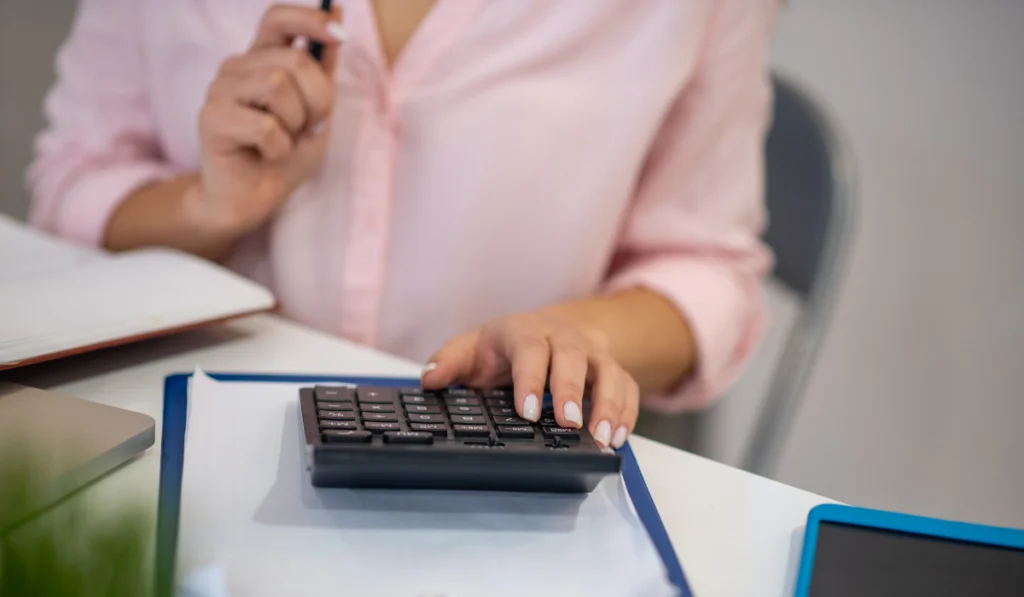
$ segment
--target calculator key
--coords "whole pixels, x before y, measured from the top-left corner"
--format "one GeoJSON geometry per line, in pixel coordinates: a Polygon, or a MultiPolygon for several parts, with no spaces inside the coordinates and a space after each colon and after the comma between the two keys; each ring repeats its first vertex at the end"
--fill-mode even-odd
{"type": "Polygon", "coordinates": [[[369,421],[364,423],[364,428],[373,432],[400,431],[401,429],[399,422],[377,422],[369,421]]]}
{"type": "Polygon", "coordinates": [[[395,412],[395,408],[393,404],[381,404],[370,403],[366,404],[362,404],[360,408],[364,412],[395,412]]]}
{"type": "Polygon", "coordinates": [[[502,399],[502,398],[511,400],[513,397],[513,393],[511,389],[507,388],[497,388],[483,391],[482,393],[485,398],[502,399]]]}
{"type": "Polygon", "coordinates": [[[472,415],[454,415],[450,416],[453,423],[464,424],[486,424],[487,420],[485,416],[479,415],[474,416],[472,415]]]}
{"type": "Polygon", "coordinates": [[[491,408],[490,411],[493,416],[516,416],[517,414],[514,408],[510,407],[500,407],[496,408],[491,408]]]}
{"type": "Polygon", "coordinates": [[[493,418],[496,425],[510,425],[515,426],[530,425],[530,422],[526,420],[519,417],[511,416],[497,416],[493,418]]]}
{"type": "Polygon", "coordinates": [[[319,422],[320,430],[333,429],[338,429],[353,430],[358,428],[356,421],[336,420],[325,419],[319,422]]]}
{"type": "Polygon", "coordinates": [[[413,404],[428,405],[436,405],[440,403],[437,398],[432,396],[414,395],[402,395],[402,403],[409,405],[413,404]]]}
{"type": "Polygon", "coordinates": [[[444,423],[445,417],[440,414],[409,414],[408,417],[411,422],[418,423],[444,423]]]}
{"type": "Polygon", "coordinates": [[[486,400],[486,405],[490,408],[510,407],[514,407],[514,400],[510,398],[491,398],[486,400]]]}
{"type": "Polygon", "coordinates": [[[372,436],[371,432],[360,430],[344,430],[330,429],[322,432],[322,440],[326,443],[365,443],[370,441],[372,436]]]}
{"type": "Polygon", "coordinates": [[[322,410],[317,412],[320,419],[349,420],[355,420],[355,413],[351,411],[328,411],[322,410]]]}
{"type": "Polygon", "coordinates": [[[446,403],[449,407],[456,406],[480,406],[480,402],[479,398],[474,397],[456,396],[454,397],[446,397],[446,403]]]}
{"type": "Polygon", "coordinates": [[[490,434],[490,428],[486,425],[476,425],[456,424],[452,426],[456,437],[488,437],[490,434]]]}
{"type": "Polygon", "coordinates": [[[429,432],[438,437],[447,437],[447,427],[442,423],[411,423],[409,427],[415,431],[429,432]]]}
{"type": "Polygon", "coordinates": [[[533,439],[535,436],[534,428],[528,425],[519,425],[515,426],[499,426],[498,431],[499,437],[505,438],[524,439],[533,439]]]}
{"type": "Polygon", "coordinates": [[[550,439],[555,438],[559,438],[562,440],[579,440],[579,434],[577,430],[568,428],[552,427],[543,427],[542,430],[545,438],[550,439]]]}
{"type": "Polygon", "coordinates": [[[450,388],[445,391],[446,396],[458,396],[471,397],[478,396],[478,394],[475,390],[468,388],[450,388]]]}
{"type": "Polygon", "coordinates": [[[360,403],[392,403],[395,395],[394,390],[387,388],[360,387],[357,391],[357,396],[360,403]]]}
{"type": "Polygon", "coordinates": [[[477,406],[449,406],[449,412],[454,415],[454,414],[473,415],[482,415],[483,411],[481,407],[477,406]]]}
{"type": "Polygon", "coordinates": [[[402,431],[392,431],[384,433],[384,439],[385,443],[396,444],[432,444],[434,437],[433,433],[414,431],[410,432],[402,431]]]}
{"type": "Polygon", "coordinates": [[[553,416],[542,416],[539,420],[540,424],[545,426],[557,427],[559,424],[553,416]]]}
{"type": "Polygon", "coordinates": [[[355,405],[351,402],[317,402],[317,409],[336,411],[352,411],[355,405]]]}
{"type": "Polygon", "coordinates": [[[363,421],[377,421],[398,422],[398,415],[395,413],[385,413],[363,412],[363,421]]]}
{"type": "Polygon", "coordinates": [[[435,405],[406,404],[405,407],[406,412],[410,413],[425,414],[441,414],[441,410],[439,406],[435,405]]]}
{"type": "Polygon", "coordinates": [[[335,402],[342,402],[354,400],[355,394],[353,388],[333,386],[316,386],[314,389],[314,394],[316,401],[335,402]]]}

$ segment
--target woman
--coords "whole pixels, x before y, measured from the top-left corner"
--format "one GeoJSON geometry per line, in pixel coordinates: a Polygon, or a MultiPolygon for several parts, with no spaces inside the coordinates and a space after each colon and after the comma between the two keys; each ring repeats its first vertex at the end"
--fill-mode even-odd
{"type": "Polygon", "coordinates": [[[774,0],[490,0],[347,0],[331,15],[317,10],[316,3],[274,6],[265,0],[82,0],[76,23],[58,59],[58,81],[45,104],[50,125],[40,138],[30,176],[33,224],[72,239],[116,251],[151,245],[171,246],[214,259],[272,288],[289,318],[413,359],[426,359],[424,386],[514,384],[517,412],[536,421],[547,381],[561,426],[582,427],[581,398],[587,387],[593,400],[588,428],[601,445],[621,446],[635,424],[641,392],[651,407],[677,410],[705,405],[734,379],[762,332],[765,318],[759,283],[771,259],[758,239],[763,223],[761,152],[771,102],[767,58],[774,0]],[[304,48],[310,41],[325,44],[319,63],[304,48]]]}

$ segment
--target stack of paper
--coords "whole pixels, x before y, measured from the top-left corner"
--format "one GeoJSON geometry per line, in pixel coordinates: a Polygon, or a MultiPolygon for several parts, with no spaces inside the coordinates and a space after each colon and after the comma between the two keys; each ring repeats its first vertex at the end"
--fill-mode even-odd
{"type": "Polygon", "coordinates": [[[276,301],[268,290],[242,277],[199,258],[169,249],[149,249],[114,255],[81,249],[28,229],[0,215],[0,370],[192,327],[197,325],[272,309],[276,301]]]}
{"type": "Polygon", "coordinates": [[[669,582],[658,553],[632,506],[620,477],[609,477],[587,496],[458,491],[364,490],[313,488],[306,472],[298,409],[298,384],[218,382],[197,371],[191,381],[182,483],[181,512],[177,558],[183,595],[209,597],[254,597],[292,595],[500,597],[555,595],[562,597],[664,597],[679,594],[669,582]]]}

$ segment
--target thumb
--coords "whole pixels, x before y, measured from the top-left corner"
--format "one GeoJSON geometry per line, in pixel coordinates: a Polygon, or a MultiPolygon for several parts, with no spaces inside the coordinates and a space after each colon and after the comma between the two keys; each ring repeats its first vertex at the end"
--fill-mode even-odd
{"type": "Polygon", "coordinates": [[[440,389],[454,384],[467,382],[474,370],[476,358],[476,334],[466,334],[455,338],[447,343],[429,360],[422,373],[421,383],[425,389],[440,389]]]}

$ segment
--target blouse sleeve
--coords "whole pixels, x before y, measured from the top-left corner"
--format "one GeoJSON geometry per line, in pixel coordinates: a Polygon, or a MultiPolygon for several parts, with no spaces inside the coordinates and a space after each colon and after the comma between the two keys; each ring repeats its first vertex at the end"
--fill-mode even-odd
{"type": "Polygon", "coordinates": [[[44,111],[49,125],[36,140],[34,160],[28,171],[27,180],[32,199],[28,220],[35,226],[86,245],[102,246],[108,220],[120,202],[140,185],[175,174],[174,169],[163,157],[155,129],[148,96],[146,64],[142,46],[138,15],[140,2],[136,0],[81,0],[69,37],[59,51],[57,59],[57,82],[46,97],[44,111]]]}
{"type": "Polygon", "coordinates": [[[767,316],[761,283],[772,265],[772,255],[760,239],[766,217],[763,199],[764,138],[770,117],[771,87],[768,57],[776,0],[716,0],[703,52],[695,72],[668,112],[641,177],[630,216],[626,223],[607,284],[607,291],[643,286],[667,297],[688,322],[696,341],[696,367],[693,375],[681,386],[643,399],[646,406],[660,410],[683,410],[703,407],[728,388],[743,368],[765,329],[767,316]]]}

